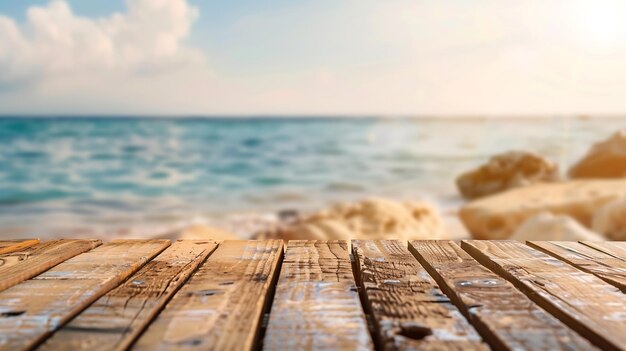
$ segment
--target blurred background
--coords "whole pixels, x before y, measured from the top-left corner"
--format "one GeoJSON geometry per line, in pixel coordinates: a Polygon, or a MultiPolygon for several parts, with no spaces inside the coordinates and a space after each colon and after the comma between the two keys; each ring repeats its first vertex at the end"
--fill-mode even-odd
{"type": "MultiPolygon", "coordinates": [[[[473,234],[457,211],[475,200],[455,184],[459,175],[486,164],[491,156],[514,150],[531,153],[554,169],[548,178],[537,169],[527,172],[526,161],[508,158],[504,166],[482,170],[470,186],[499,179],[493,193],[539,182],[568,182],[568,169],[587,154],[592,144],[606,139],[626,126],[626,3],[619,1],[418,1],[398,0],[320,1],[66,0],[0,1],[0,238],[42,237],[226,237],[241,238],[283,235],[284,228],[321,219],[343,222],[348,230],[382,235],[382,227],[392,223],[403,233],[416,229],[424,239],[418,214],[400,218],[390,204],[425,204],[450,237],[466,237],[473,234]],[[332,206],[337,203],[352,204],[358,216],[332,206]],[[389,202],[364,202],[371,197],[389,202]]],[[[617,156],[610,162],[626,169],[626,136],[618,137],[611,148],[617,156]]],[[[341,237],[335,229],[309,230],[293,237],[341,237]]],[[[609,175],[600,172],[584,178],[621,178],[626,172],[609,175]]],[[[572,215],[577,222],[593,230],[591,222],[572,215]]]]}

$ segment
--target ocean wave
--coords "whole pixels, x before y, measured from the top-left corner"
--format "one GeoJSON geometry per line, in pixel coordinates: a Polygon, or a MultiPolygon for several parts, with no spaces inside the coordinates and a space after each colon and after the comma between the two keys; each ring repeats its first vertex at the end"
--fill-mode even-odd
{"type": "Polygon", "coordinates": [[[437,120],[403,119],[383,121],[379,119],[251,119],[247,120],[175,119],[14,119],[0,119],[0,227],[16,227],[16,214],[23,214],[19,220],[28,218],[27,226],[48,225],[52,223],[81,223],[88,227],[92,225],[132,227],[133,223],[172,224],[185,221],[195,216],[216,218],[223,214],[245,211],[265,213],[285,208],[296,209],[316,206],[333,201],[371,195],[411,198],[432,194],[445,204],[455,205],[454,177],[498,152],[514,149],[537,151],[565,165],[570,164],[584,152],[592,141],[598,140],[624,125],[624,119],[604,120],[501,120],[437,120]]]}

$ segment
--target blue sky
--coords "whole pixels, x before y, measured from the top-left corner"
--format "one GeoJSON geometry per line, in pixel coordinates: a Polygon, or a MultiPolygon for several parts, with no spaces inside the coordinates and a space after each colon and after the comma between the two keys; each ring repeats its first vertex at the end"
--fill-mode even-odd
{"type": "Polygon", "coordinates": [[[625,113],[626,101],[621,94],[626,88],[626,5],[616,0],[527,1],[512,3],[493,0],[441,1],[396,0],[238,1],[155,0],[40,0],[0,2],[0,113],[55,114],[341,114],[413,115],[418,114],[457,115],[625,113]]]}
{"type": "MultiPolygon", "coordinates": [[[[74,0],[69,2],[76,13],[82,15],[92,17],[107,15],[115,11],[120,11],[124,9],[124,0],[100,0],[78,1],[74,0]]],[[[50,1],[46,0],[28,1],[6,1],[0,2],[0,12],[10,17],[22,20],[24,19],[26,9],[31,6],[41,6],[45,5],[50,1]]]]}

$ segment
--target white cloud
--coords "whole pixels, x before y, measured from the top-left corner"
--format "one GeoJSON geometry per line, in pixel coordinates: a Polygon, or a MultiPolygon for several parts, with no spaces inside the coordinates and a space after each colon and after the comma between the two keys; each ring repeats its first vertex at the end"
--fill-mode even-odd
{"type": "Polygon", "coordinates": [[[187,47],[182,43],[188,35],[192,24],[198,15],[198,11],[184,0],[128,0],[126,13],[115,13],[108,17],[93,19],[75,15],[65,0],[54,0],[44,7],[32,7],[28,9],[25,23],[19,24],[10,18],[0,15],[0,84],[13,88],[23,86],[33,89],[33,85],[48,83],[52,80],[62,79],[67,83],[84,78],[93,79],[115,75],[127,76],[168,72],[178,67],[203,64],[203,56],[200,51],[187,47]]]}
{"type": "Polygon", "coordinates": [[[258,13],[241,20],[230,38],[240,47],[253,48],[263,38],[273,38],[262,50],[249,50],[245,53],[263,64],[264,76],[247,76],[246,82],[261,88],[246,101],[260,111],[363,114],[551,114],[626,113],[626,101],[622,96],[626,86],[626,15],[624,2],[610,0],[575,0],[584,8],[602,7],[590,13],[573,6],[575,1],[560,0],[532,1],[511,3],[494,0],[456,1],[372,0],[348,0],[331,4],[324,0],[280,11],[258,13]],[[595,37],[587,32],[591,28],[599,28],[595,37]],[[277,61],[276,56],[289,57],[287,61],[277,61]],[[611,20],[610,26],[601,20],[611,20]]]}
{"type": "Polygon", "coordinates": [[[624,113],[626,108],[623,92],[626,88],[626,5],[616,0],[557,0],[510,2],[495,0],[456,1],[364,0],[297,2],[251,14],[242,12],[217,26],[203,26],[193,34],[207,51],[192,47],[186,42],[199,11],[185,0],[127,0],[126,11],[101,18],[77,17],[64,0],[52,0],[46,7],[29,7],[24,24],[0,15],[0,113],[54,113],[219,114],[223,113],[266,114],[276,113],[293,114],[473,114],[624,113]],[[198,32],[212,27],[217,33],[198,32]]]}

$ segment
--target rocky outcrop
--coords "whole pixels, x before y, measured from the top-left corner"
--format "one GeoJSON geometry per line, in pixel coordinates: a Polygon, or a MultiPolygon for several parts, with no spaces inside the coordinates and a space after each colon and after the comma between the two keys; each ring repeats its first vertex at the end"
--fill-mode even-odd
{"type": "Polygon", "coordinates": [[[536,241],[576,241],[580,240],[597,241],[606,240],[601,236],[591,231],[581,225],[571,217],[563,215],[555,215],[544,212],[530,218],[521,224],[509,239],[516,240],[523,242],[535,240],[536,241]]]}
{"type": "Polygon", "coordinates": [[[525,186],[539,182],[546,182],[558,180],[558,169],[557,165],[546,159],[538,155],[532,153],[516,151],[512,151],[494,156],[485,164],[474,170],[465,173],[459,176],[456,181],[458,189],[465,198],[473,199],[500,192],[504,190],[525,186]]]}
{"type": "Polygon", "coordinates": [[[591,149],[580,161],[570,168],[569,172],[570,178],[619,178],[626,177],[626,130],[621,130],[610,137],[609,139],[594,145],[591,149]]]}
{"type": "Polygon", "coordinates": [[[621,180],[576,180],[564,182],[536,184],[527,187],[510,190],[506,192],[474,201],[461,208],[460,217],[474,238],[483,239],[507,239],[525,220],[542,212],[568,215],[589,229],[592,223],[592,218],[597,209],[610,202],[622,198],[626,198],[626,179],[621,180]]]}
{"type": "Polygon", "coordinates": [[[626,241],[626,199],[619,199],[610,202],[598,209],[593,217],[592,224],[593,230],[606,236],[609,240],[626,241]]]}
{"type": "Polygon", "coordinates": [[[282,227],[270,234],[266,233],[260,237],[273,237],[288,240],[337,240],[364,239],[368,240],[383,239],[398,239],[402,240],[417,239],[441,239],[445,231],[443,223],[435,209],[429,205],[417,202],[397,202],[385,199],[375,198],[352,203],[342,203],[301,218],[293,224],[282,227]]]}

